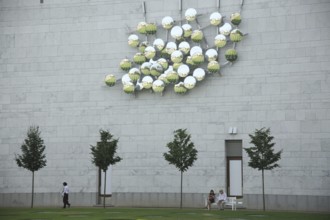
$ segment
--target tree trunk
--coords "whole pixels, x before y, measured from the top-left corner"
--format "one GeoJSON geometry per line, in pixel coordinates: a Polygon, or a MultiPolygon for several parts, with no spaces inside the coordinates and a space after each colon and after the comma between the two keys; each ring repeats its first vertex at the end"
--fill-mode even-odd
{"type": "Polygon", "coordinates": [[[265,211],[265,199],[264,184],[264,169],[262,169],[262,186],[263,200],[263,211],[265,211]]]}
{"type": "Polygon", "coordinates": [[[181,170],[181,185],[180,198],[180,209],[182,209],[182,193],[183,179],[183,173],[181,170]]]}
{"type": "Polygon", "coordinates": [[[31,208],[33,208],[34,196],[34,171],[32,171],[32,191],[31,204],[31,208]]]}
{"type": "Polygon", "coordinates": [[[106,188],[106,171],[104,171],[104,188],[103,201],[103,205],[105,209],[105,202],[106,188]]]}

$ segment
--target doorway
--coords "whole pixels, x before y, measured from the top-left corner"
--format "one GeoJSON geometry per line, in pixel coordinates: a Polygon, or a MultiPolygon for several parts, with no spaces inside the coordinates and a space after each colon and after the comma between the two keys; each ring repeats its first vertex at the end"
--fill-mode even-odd
{"type": "Polygon", "coordinates": [[[226,184],[227,194],[228,196],[243,197],[243,178],[242,157],[242,140],[227,140],[225,141],[226,163],[226,180],[227,180],[226,184]]]}
{"type": "Polygon", "coordinates": [[[98,204],[100,204],[104,201],[100,198],[107,197],[111,197],[112,194],[111,189],[111,180],[112,166],[110,165],[106,173],[106,185],[105,194],[104,191],[104,181],[105,175],[104,173],[100,168],[98,172],[99,173],[98,178],[98,204]]]}

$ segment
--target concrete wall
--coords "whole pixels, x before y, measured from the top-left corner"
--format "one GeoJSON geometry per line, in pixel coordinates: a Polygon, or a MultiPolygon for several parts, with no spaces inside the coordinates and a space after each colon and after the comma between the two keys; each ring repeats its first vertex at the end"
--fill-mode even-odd
{"type": "MultiPolygon", "coordinates": [[[[316,211],[327,211],[330,209],[329,196],[310,196],[302,195],[304,196],[282,195],[267,195],[265,198],[265,205],[266,209],[288,210],[293,211],[293,210],[316,211]]],[[[151,194],[137,193],[115,193],[112,197],[109,203],[116,206],[148,207],[180,207],[180,193],[155,193],[151,194]]],[[[205,202],[206,194],[192,193],[188,194],[183,194],[183,207],[191,207],[200,208],[205,206],[205,202]]],[[[238,208],[259,209],[263,209],[262,195],[257,195],[245,194],[243,198],[238,200],[242,202],[242,205],[238,205],[238,208]]]]}
{"type": "MultiPolygon", "coordinates": [[[[32,199],[31,193],[2,193],[1,196],[1,206],[8,207],[30,207],[32,199]]],[[[33,207],[61,207],[63,204],[63,199],[60,193],[38,193],[34,195],[33,202],[33,207]]],[[[70,193],[69,202],[74,206],[91,206],[91,204],[96,204],[97,198],[97,193],[70,193]]]]}
{"type": "MultiPolygon", "coordinates": [[[[179,201],[177,195],[180,191],[180,176],[178,171],[163,159],[162,154],[167,151],[166,144],[173,139],[173,131],[179,128],[187,128],[199,153],[195,165],[184,174],[184,197],[193,198],[189,206],[199,206],[200,200],[193,196],[201,197],[212,188],[216,190],[226,187],[225,162],[225,140],[243,140],[243,147],[250,147],[248,134],[258,128],[270,127],[276,143],[275,150],[284,150],[280,163],[281,168],[265,173],[266,191],[269,209],[303,209],[304,205],[291,205],[302,198],[307,198],[309,210],[320,210],[317,201],[328,201],[330,194],[330,81],[329,76],[330,64],[330,2],[325,0],[307,1],[249,0],[244,3],[240,28],[247,36],[237,47],[239,58],[235,65],[222,67],[220,75],[207,78],[186,95],[181,96],[168,89],[163,96],[143,91],[136,97],[124,93],[120,85],[110,88],[102,82],[106,74],[113,73],[119,78],[124,74],[118,66],[121,59],[133,56],[136,51],[127,45],[127,27],[134,29],[139,21],[144,21],[141,2],[132,0],[93,1],[81,0],[64,1],[58,0],[44,0],[43,4],[36,0],[1,0],[0,6],[0,206],[30,205],[26,195],[31,191],[31,173],[17,166],[14,160],[26,135],[27,128],[31,125],[38,125],[46,145],[47,166],[36,173],[35,191],[38,199],[45,195],[49,202],[35,203],[52,206],[61,201],[57,199],[63,181],[69,182],[73,200],[78,193],[82,199],[75,200],[76,205],[93,205],[98,201],[93,199],[97,191],[97,170],[91,163],[90,149],[99,139],[99,129],[109,129],[114,136],[120,138],[118,153],[124,160],[114,166],[111,181],[114,201],[119,205],[135,205],[145,197],[152,198],[155,193],[169,198],[168,203],[158,202],[159,206],[171,206],[179,201]],[[137,199],[121,201],[116,195],[125,195],[128,199],[133,193],[137,199]],[[234,126],[239,129],[236,135],[227,134],[228,128],[234,126]]],[[[243,151],[243,192],[247,208],[260,208],[261,173],[248,167],[248,157],[243,151]]],[[[159,23],[167,15],[179,20],[178,0],[147,0],[146,5],[146,20],[159,23]]],[[[217,10],[217,1],[183,0],[183,10],[194,6],[201,15],[200,22],[202,26],[208,24],[208,14],[217,10]]],[[[223,0],[219,11],[228,18],[230,14],[239,10],[240,1],[223,0]]],[[[206,36],[212,42],[213,31],[207,31],[206,36]]],[[[322,206],[324,211],[328,211],[329,207],[322,206]]]]}

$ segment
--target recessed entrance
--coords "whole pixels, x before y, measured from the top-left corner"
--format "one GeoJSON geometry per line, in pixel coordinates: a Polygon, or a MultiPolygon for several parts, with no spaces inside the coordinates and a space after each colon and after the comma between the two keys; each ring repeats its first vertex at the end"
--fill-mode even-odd
{"type": "Polygon", "coordinates": [[[243,179],[242,158],[242,140],[227,140],[225,141],[226,159],[226,174],[227,186],[226,184],[227,191],[227,195],[230,196],[242,197],[243,195],[243,179]]]}

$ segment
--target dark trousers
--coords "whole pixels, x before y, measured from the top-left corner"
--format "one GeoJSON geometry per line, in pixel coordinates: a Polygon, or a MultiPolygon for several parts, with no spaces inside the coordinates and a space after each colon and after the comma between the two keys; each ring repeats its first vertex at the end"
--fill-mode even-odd
{"type": "Polygon", "coordinates": [[[70,208],[69,198],[69,194],[65,193],[64,192],[63,201],[63,208],[67,208],[66,207],[67,204],[70,208]]]}

